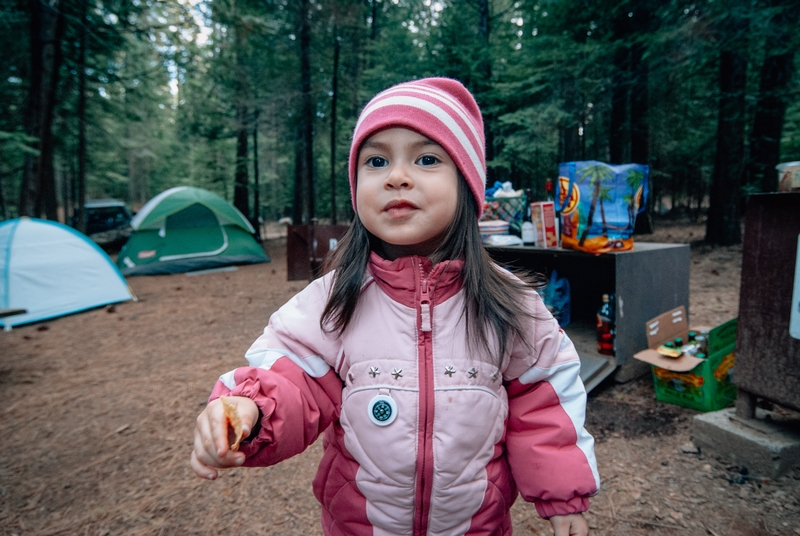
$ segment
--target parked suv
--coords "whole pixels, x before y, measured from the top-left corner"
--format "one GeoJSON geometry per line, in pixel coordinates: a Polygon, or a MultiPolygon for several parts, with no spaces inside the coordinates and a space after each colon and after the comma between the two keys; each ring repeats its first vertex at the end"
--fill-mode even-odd
{"type": "Polygon", "coordinates": [[[86,235],[105,250],[118,251],[129,237],[131,232],[131,214],[122,201],[111,199],[90,200],[84,204],[86,215],[86,235]]]}

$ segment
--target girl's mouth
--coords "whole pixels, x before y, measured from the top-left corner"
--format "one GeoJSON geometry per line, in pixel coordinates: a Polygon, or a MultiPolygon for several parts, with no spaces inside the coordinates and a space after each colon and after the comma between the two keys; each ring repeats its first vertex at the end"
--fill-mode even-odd
{"type": "Polygon", "coordinates": [[[419,207],[410,202],[405,200],[393,200],[388,203],[383,207],[383,211],[387,212],[391,215],[396,216],[401,216],[406,215],[419,207]]]}

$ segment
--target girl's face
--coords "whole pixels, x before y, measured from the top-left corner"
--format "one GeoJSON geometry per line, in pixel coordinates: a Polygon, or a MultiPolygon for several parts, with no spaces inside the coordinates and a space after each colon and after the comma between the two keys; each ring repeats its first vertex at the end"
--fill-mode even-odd
{"type": "Polygon", "coordinates": [[[359,217],[365,228],[382,242],[384,256],[390,260],[407,255],[429,256],[437,249],[448,226],[454,218],[457,205],[457,167],[447,153],[439,144],[416,132],[405,128],[393,128],[376,133],[365,141],[359,152],[357,165],[356,204],[359,217]]]}

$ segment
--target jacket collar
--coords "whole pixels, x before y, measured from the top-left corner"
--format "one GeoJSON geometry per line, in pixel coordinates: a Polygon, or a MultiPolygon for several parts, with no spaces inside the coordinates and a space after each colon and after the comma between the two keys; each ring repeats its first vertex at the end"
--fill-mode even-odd
{"type": "Polygon", "coordinates": [[[393,261],[385,260],[372,251],[369,261],[368,268],[375,281],[382,290],[394,300],[411,307],[415,306],[417,302],[417,291],[422,280],[427,278],[434,302],[440,303],[456,294],[461,288],[463,284],[461,274],[464,264],[463,260],[449,260],[440,262],[434,266],[428,258],[416,256],[401,257],[393,261]]]}

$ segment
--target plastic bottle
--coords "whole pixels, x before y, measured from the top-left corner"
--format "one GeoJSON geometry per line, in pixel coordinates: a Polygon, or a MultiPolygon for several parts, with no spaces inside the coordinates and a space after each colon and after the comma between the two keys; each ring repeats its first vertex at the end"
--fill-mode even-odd
{"type": "Polygon", "coordinates": [[[602,298],[603,302],[597,313],[597,335],[598,349],[599,353],[607,355],[614,355],[615,351],[614,347],[615,329],[614,311],[608,294],[603,294],[602,298]]]}
{"type": "Polygon", "coordinates": [[[531,221],[531,204],[533,201],[533,196],[531,188],[525,188],[525,203],[524,216],[523,221],[531,221]]]}
{"type": "Polygon", "coordinates": [[[529,221],[524,221],[521,226],[521,238],[524,244],[531,244],[536,242],[536,238],[537,234],[536,229],[533,223],[529,221]]]}
{"type": "Polygon", "coordinates": [[[524,244],[535,244],[537,237],[537,233],[535,225],[531,222],[531,215],[530,204],[532,201],[532,196],[531,189],[525,189],[526,199],[523,221],[521,228],[521,238],[524,244]]]}

